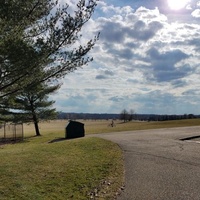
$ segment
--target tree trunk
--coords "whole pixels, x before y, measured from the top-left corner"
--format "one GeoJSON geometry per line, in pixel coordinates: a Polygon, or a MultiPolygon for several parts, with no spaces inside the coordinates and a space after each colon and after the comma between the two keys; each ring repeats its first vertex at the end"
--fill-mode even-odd
{"type": "Polygon", "coordinates": [[[38,124],[38,120],[39,121],[36,113],[34,107],[33,101],[30,99],[30,102],[32,114],[32,118],[34,123],[36,136],[41,136],[38,124]]]}
{"type": "Polygon", "coordinates": [[[32,112],[33,118],[35,129],[36,136],[41,136],[38,124],[38,120],[35,112],[32,112]]]}
{"type": "Polygon", "coordinates": [[[38,124],[38,122],[34,122],[35,129],[36,135],[37,136],[41,136],[38,124]]]}

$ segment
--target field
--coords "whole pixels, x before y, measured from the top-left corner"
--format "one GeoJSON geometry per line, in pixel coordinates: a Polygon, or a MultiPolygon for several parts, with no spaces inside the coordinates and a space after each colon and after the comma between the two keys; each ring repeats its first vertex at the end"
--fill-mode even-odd
{"type": "MultiPolygon", "coordinates": [[[[102,133],[115,132],[121,131],[138,130],[152,129],[163,128],[177,127],[188,126],[199,126],[200,124],[200,119],[189,119],[185,120],[174,120],[170,121],[152,122],[130,121],[132,122],[122,123],[124,122],[118,120],[114,121],[114,127],[110,127],[111,121],[112,120],[77,120],[79,121],[83,123],[84,123],[85,131],[86,134],[93,134],[97,133],[98,134],[102,133]]],[[[65,135],[65,128],[69,121],[65,120],[55,120],[53,121],[45,122],[41,122],[40,125],[41,134],[52,133],[56,136],[59,137],[64,137],[65,135]]],[[[24,128],[25,137],[29,136],[34,135],[34,129],[33,124],[26,124],[25,123],[24,128]]]]}
{"type": "MultiPolygon", "coordinates": [[[[62,200],[71,199],[79,200],[90,199],[113,199],[119,189],[123,184],[123,155],[118,145],[102,139],[92,137],[69,140],[65,140],[65,127],[68,122],[64,120],[57,120],[53,121],[45,122],[40,123],[41,137],[34,137],[34,129],[33,124],[24,124],[24,134],[25,138],[23,142],[14,144],[0,145],[0,172],[1,176],[0,193],[0,199],[5,200],[16,199],[14,200],[39,199],[58,199],[62,200]]],[[[82,121],[85,125],[85,130],[86,134],[123,131],[148,129],[177,127],[184,126],[195,126],[200,125],[200,119],[195,119],[191,120],[172,121],[160,122],[139,122],[135,121],[126,123],[119,121],[115,121],[115,127],[110,126],[111,120],[92,121],[88,120],[82,121]]]]}
{"type": "Polygon", "coordinates": [[[86,199],[113,199],[116,193],[123,183],[123,158],[121,150],[117,145],[105,140],[96,138],[83,138],[72,140],[64,140],[66,121],[53,121],[49,122],[44,122],[40,124],[42,136],[40,137],[34,137],[34,130],[33,124],[24,124],[24,132],[25,138],[23,142],[14,144],[0,145],[0,172],[1,176],[0,193],[0,200],[21,199],[28,199],[32,200],[39,199],[73,199],[77,200],[86,199]]]}

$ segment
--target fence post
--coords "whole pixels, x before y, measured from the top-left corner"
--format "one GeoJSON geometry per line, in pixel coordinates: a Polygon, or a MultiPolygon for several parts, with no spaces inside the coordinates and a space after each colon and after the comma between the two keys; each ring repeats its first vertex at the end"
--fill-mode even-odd
{"type": "Polygon", "coordinates": [[[17,138],[16,135],[16,124],[15,122],[13,129],[14,127],[14,132],[13,130],[14,133],[15,142],[17,138]]]}
{"type": "Polygon", "coordinates": [[[0,140],[12,140],[17,141],[17,139],[23,140],[24,138],[24,128],[23,123],[8,123],[4,122],[3,124],[2,122],[2,128],[3,134],[0,135],[0,140]]]}
{"type": "Polygon", "coordinates": [[[6,123],[4,121],[4,139],[6,139],[6,123]]]}
{"type": "Polygon", "coordinates": [[[22,140],[24,140],[24,133],[23,122],[22,125],[22,140]]]}

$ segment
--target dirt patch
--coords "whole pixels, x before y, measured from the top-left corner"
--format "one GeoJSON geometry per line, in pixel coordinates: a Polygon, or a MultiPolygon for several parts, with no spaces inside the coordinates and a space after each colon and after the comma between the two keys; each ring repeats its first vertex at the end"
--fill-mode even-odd
{"type": "Polygon", "coordinates": [[[8,144],[13,144],[18,143],[23,141],[21,140],[11,140],[7,139],[4,139],[0,140],[0,146],[8,144]]]}

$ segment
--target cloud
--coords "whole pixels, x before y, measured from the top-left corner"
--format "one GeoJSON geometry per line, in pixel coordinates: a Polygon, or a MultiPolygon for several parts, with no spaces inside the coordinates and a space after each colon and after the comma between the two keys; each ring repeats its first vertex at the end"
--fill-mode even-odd
{"type": "Polygon", "coordinates": [[[106,79],[108,78],[104,75],[98,75],[97,74],[96,79],[106,79]]]}
{"type": "Polygon", "coordinates": [[[132,59],[134,56],[134,54],[131,48],[124,48],[122,47],[121,49],[117,49],[113,47],[112,49],[112,47],[108,49],[108,53],[110,53],[114,55],[116,56],[114,57],[119,57],[123,59],[132,59]]]}
{"type": "Polygon", "coordinates": [[[163,63],[167,62],[169,65],[173,65],[180,61],[189,57],[189,56],[181,51],[182,50],[177,49],[169,51],[163,52],[164,53],[159,53],[157,49],[153,47],[149,50],[148,49],[147,55],[149,55],[151,60],[153,60],[155,62],[163,63]]]}
{"type": "Polygon", "coordinates": [[[181,94],[188,96],[189,95],[190,96],[194,96],[198,95],[199,97],[200,93],[200,92],[194,89],[190,89],[186,91],[181,94]]]}
{"type": "Polygon", "coordinates": [[[185,80],[179,79],[177,80],[175,80],[171,82],[173,87],[176,88],[183,88],[183,87],[188,85],[188,84],[185,80]]]}
{"type": "Polygon", "coordinates": [[[113,42],[120,43],[124,41],[125,37],[125,33],[123,31],[123,24],[122,24],[118,22],[114,22],[111,20],[107,20],[103,19],[102,21],[102,18],[99,22],[99,24],[101,24],[99,28],[99,32],[101,33],[101,39],[104,40],[108,42],[113,42]]]}
{"type": "Polygon", "coordinates": [[[108,100],[115,102],[120,102],[124,100],[124,98],[116,96],[109,98],[108,100]]]}
{"type": "Polygon", "coordinates": [[[108,79],[110,77],[114,76],[114,72],[113,72],[109,70],[103,70],[100,72],[101,74],[96,76],[96,79],[108,79]]]}
{"type": "Polygon", "coordinates": [[[142,113],[161,114],[176,114],[193,113],[197,113],[199,112],[196,112],[197,107],[199,109],[198,103],[197,103],[200,99],[199,97],[197,98],[192,97],[193,99],[192,101],[190,96],[188,97],[187,95],[183,96],[177,96],[172,94],[168,91],[159,90],[155,90],[144,94],[137,95],[133,100],[133,101],[140,102],[140,105],[137,107],[144,112],[142,113]],[[162,112],[159,111],[162,110],[162,112]]]}
{"type": "MultiPolygon", "coordinates": [[[[137,40],[146,41],[147,41],[155,36],[155,35],[163,26],[159,21],[155,21],[155,19],[153,18],[147,22],[138,19],[140,18],[135,14],[135,15],[129,13],[129,14],[125,16],[116,17],[116,16],[112,17],[109,19],[101,18],[98,22],[99,26],[98,29],[101,33],[101,39],[107,42],[122,43],[127,39],[125,38],[132,38],[137,40]],[[129,21],[130,19],[130,14],[132,19],[134,19],[133,21],[129,21]]],[[[156,19],[159,17],[153,15],[156,19]]]]}
{"type": "Polygon", "coordinates": [[[104,2],[99,2],[98,6],[99,6],[102,11],[106,14],[110,14],[109,15],[112,13],[113,14],[121,14],[133,12],[133,9],[129,6],[125,6],[121,8],[122,7],[117,7],[113,5],[108,5],[104,2]]]}
{"type": "Polygon", "coordinates": [[[137,21],[134,25],[133,29],[132,29],[128,31],[132,37],[138,40],[145,41],[147,41],[155,36],[157,32],[158,31],[163,27],[162,24],[156,21],[153,21],[148,24],[144,23],[144,21],[139,21],[141,20],[137,21]],[[132,35],[131,33],[132,31],[132,35]]]}
{"type": "Polygon", "coordinates": [[[94,61],[76,72],[65,77],[64,83],[61,89],[58,93],[56,106],[61,110],[83,112],[110,112],[119,113],[123,109],[134,109],[138,113],[164,113],[168,114],[181,113],[198,113],[198,103],[200,99],[197,94],[200,84],[199,76],[200,74],[200,66],[199,62],[200,56],[200,25],[198,21],[198,15],[196,2],[190,6],[191,10],[186,10],[173,13],[166,9],[151,5],[151,9],[144,6],[135,7],[127,6],[119,6],[119,4],[125,4],[124,0],[116,6],[100,0],[95,18],[91,19],[82,32],[84,40],[91,38],[100,30],[100,38],[96,45],[89,54],[94,60],[94,61]]]}
{"type": "Polygon", "coordinates": [[[200,18],[200,9],[198,9],[194,10],[191,14],[192,16],[196,18],[200,18]]]}
{"type": "Polygon", "coordinates": [[[171,81],[174,80],[182,78],[185,76],[187,76],[191,71],[191,69],[189,65],[185,65],[181,67],[176,67],[175,65],[179,62],[189,57],[190,56],[186,54],[181,51],[182,50],[176,49],[174,50],[161,53],[157,52],[159,51],[153,47],[151,49],[147,51],[147,54],[149,63],[151,63],[150,67],[149,67],[152,72],[152,73],[149,77],[147,73],[147,78],[152,79],[152,78],[159,82],[171,81]]]}
{"type": "Polygon", "coordinates": [[[107,70],[106,69],[104,73],[107,75],[112,76],[115,74],[111,71],[107,70]]]}

